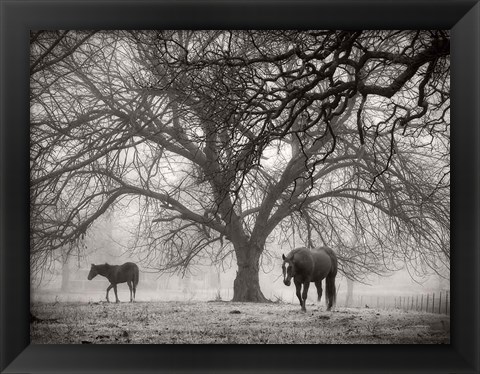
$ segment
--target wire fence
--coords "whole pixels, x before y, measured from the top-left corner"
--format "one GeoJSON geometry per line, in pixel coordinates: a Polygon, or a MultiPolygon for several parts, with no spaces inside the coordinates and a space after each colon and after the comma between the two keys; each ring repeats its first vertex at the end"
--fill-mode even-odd
{"type": "Polygon", "coordinates": [[[413,295],[397,296],[388,296],[384,295],[380,296],[374,295],[357,295],[347,302],[346,296],[340,305],[347,307],[372,308],[383,309],[399,309],[407,311],[415,311],[450,315],[450,295],[449,291],[442,291],[440,292],[413,295]]]}

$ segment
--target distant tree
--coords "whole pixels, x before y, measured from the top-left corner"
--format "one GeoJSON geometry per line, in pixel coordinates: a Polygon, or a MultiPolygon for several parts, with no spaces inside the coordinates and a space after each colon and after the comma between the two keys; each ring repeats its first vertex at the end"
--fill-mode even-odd
{"type": "Polygon", "coordinates": [[[219,263],[234,256],[237,264],[233,301],[264,301],[258,278],[262,257],[271,256],[266,250],[267,239],[275,232],[291,235],[293,228],[302,233],[306,245],[326,244],[340,251],[343,272],[353,274],[374,270],[383,271],[402,262],[419,272],[449,262],[449,124],[449,33],[441,31],[152,31],[77,33],[73,39],[58,41],[58,33],[31,34],[31,156],[32,256],[43,259],[52,250],[81,237],[91,225],[113,205],[130,213],[135,206],[139,223],[133,250],[156,269],[184,268],[206,258],[219,263]],[[46,225],[48,206],[54,205],[65,198],[67,213],[57,225],[46,225]],[[349,244],[352,237],[362,237],[362,244],[354,248],[349,244]]]}
{"type": "Polygon", "coordinates": [[[70,255],[69,257],[68,252],[65,248],[61,253],[62,254],[61,259],[62,263],[61,272],[61,290],[65,292],[70,290],[70,276],[71,272],[70,265],[70,255]]]}
{"type": "Polygon", "coordinates": [[[351,307],[353,303],[353,297],[354,281],[348,278],[346,278],[347,289],[345,305],[347,307],[351,307]]]}

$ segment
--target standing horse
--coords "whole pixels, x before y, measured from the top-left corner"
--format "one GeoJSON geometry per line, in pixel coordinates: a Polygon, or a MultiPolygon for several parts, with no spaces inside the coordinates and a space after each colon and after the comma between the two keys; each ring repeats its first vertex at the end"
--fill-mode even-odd
{"type": "Polygon", "coordinates": [[[296,294],[300,302],[302,311],[306,312],[306,301],[310,282],[314,282],[317,289],[318,297],[318,301],[321,301],[322,291],[322,280],[325,279],[326,296],[327,310],[331,310],[336,300],[335,278],[337,273],[338,265],[337,258],[333,250],[327,247],[316,248],[309,250],[303,247],[294,249],[286,256],[282,254],[283,263],[282,266],[285,286],[290,286],[292,276],[296,287],[296,294]],[[303,284],[303,293],[301,293],[301,287],[303,284]]]}
{"type": "Polygon", "coordinates": [[[136,289],[139,279],[139,267],[134,263],[128,262],[121,265],[110,265],[106,263],[102,265],[91,264],[91,268],[88,276],[88,280],[92,279],[97,275],[101,275],[105,277],[109,280],[110,284],[106,291],[106,298],[109,303],[109,297],[108,297],[110,289],[113,287],[117,304],[119,301],[117,294],[117,284],[127,282],[130,292],[130,302],[133,302],[135,298],[136,289]]]}

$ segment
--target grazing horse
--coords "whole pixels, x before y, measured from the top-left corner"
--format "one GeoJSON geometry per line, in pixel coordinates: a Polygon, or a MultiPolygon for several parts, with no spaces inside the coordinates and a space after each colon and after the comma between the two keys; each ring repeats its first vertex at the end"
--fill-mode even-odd
{"type": "Polygon", "coordinates": [[[322,291],[322,280],[325,279],[326,297],[327,310],[330,310],[335,303],[336,299],[335,279],[337,272],[338,265],[336,256],[332,249],[325,247],[315,248],[311,250],[303,247],[294,249],[286,256],[282,254],[283,263],[282,266],[285,286],[290,286],[292,277],[296,288],[296,294],[300,302],[302,311],[306,312],[306,301],[310,282],[314,282],[317,289],[318,297],[318,301],[321,301],[322,291]],[[303,293],[301,293],[301,287],[303,284],[303,293]]]}
{"type": "Polygon", "coordinates": [[[107,278],[110,283],[106,291],[106,298],[109,303],[109,291],[113,287],[117,304],[119,301],[117,294],[117,284],[127,282],[130,292],[130,302],[133,302],[135,298],[136,289],[139,279],[139,267],[134,263],[128,262],[121,265],[110,265],[106,263],[102,265],[91,264],[91,268],[88,276],[88,280],[92,279],[97,275],[101,275],[107,278]]]}

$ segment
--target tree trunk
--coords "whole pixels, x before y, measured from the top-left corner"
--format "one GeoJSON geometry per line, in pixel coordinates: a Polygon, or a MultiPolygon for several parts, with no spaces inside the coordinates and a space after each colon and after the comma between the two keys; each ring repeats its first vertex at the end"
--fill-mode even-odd
{"type": "Polygon", "coordinates": [[[234,281],[234,293],[232,301],[249,302],[266,302],[268,301],[263,294],[260,288],[259,277],[259,259],[261,252],[260,250],[252,248],[247,248],[243,247],[240,251],[237,251],[237,258],[238,268],[236,277],[234,281]]]}
{"type": "Polygon", "coordinates": [[[264,302],[268,301],[265,297],[261,291],[259,281],[259,272],[258,267],[254,266],[244,267],[239,266],[236,277],[234,281],[234,295],[232,301],[253,302],[264,302]]]}
{"type": "Polygon", "coordinates": [[[66,292],[70,290],[70,269],[69,265],[70,261],[70,257],[68,256],[67,252],[64,248],[62,251],[62,270],[61,287],[61,291],[66,292]]]}
{"type": "Polygon", "coordinates": [[[350,279],[348,278],[346,279],[347,283],[347,288],[346,303],[346,307],[351,307],[353,302],[353,293],[354,281],[350,279]]]}

